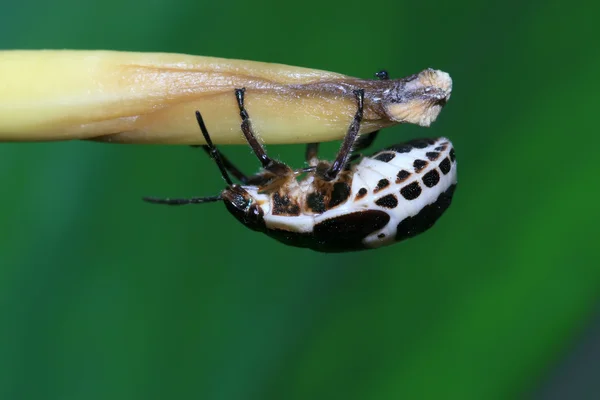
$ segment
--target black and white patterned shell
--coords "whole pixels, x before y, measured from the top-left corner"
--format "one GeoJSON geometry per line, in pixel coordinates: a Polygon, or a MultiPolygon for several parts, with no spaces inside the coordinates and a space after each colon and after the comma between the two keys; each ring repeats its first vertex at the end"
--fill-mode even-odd
{"type": "Polygon", "coordinates": [[[299,181],[292,179],[274,191],[264,190],[255,186],[242,186],[257,206],[263,223],[253,224],[253,229],[259,230],[289,245],[310,248],[317,251],[338,252],[374,248],[391,244],[414,236],[430,228],[450,205],[457,180],[455,155],[451,142],[447,138],[420,139],[387,148],[370,157],[364,157],[340,174],[335,182],[321,182],[316,174],[310,173],[299,181]]]}

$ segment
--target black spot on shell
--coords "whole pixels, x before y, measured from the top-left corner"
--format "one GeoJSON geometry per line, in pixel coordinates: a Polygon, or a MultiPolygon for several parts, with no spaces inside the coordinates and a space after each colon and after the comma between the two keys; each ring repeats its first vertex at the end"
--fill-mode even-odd
{"type": "Polygon", "coordinates": [[[402,170],[398,172],[397,176],[396,183],[400,183],[403,182],[410,177],[411,173],[405,170],[402,170]]]}
{"type": "Polygon", "coordinates": [[[409,144],[416,148],[423,149],[431,145],[435,144],[435,140],[431,139],[427,139],[426,138],[422,139],[416,139],[409,142],[406,144],[409,144]]]}
{"type": "Polygon", "coordinates": [[[337,217],[324,220],[320,223],[315,225],[313,230],[315,238],[322,247],[321,251],[337,251],[358,250],[364,247],[362,240],[370,234],[386,226],[390,219],[390,217],[387,212],[378,210],[367,210],[341,215],[337,217]]]}
{"type": "Polygon", "coordinates": [[[382,179],[380,180],[379,180],[377,185],[373,192],[376,193],[384,189],[389,186],[390,182],[386,179],[382,179]]]}
{"type": "Polygon", "coordinates": [[[374,159],[384,162],[388,162],[395,158],[395,154],[390,152],[385,152],[387,153],[381,153],[375,156],[374,159]]]}
{"type": "Polygon", "coordinates": [[[394,145],[386,149],[389,150],[394,151],[398,153],[409,153],[413,148],[410,144],[404,143],[400,144],[394,145]]]}
{"type": "Polygon", "coordinates": [[[381,239],[385,237],[386,235],[383,233],[381,233],[376,236],[380,239],[381,239]]]}
{"type": "Polygon", "coordinates": [[[446,175],[450,172],[451,168],[451,163],[448,157],[446,157],[439,165],[439,167],[443,174],[446,175]]]}
{"type": "Polygon", "coordinates": [[[434,149],[437,151],[445,151],[447,147],[446,145],[442,145],[437,147],[434,149]]]}
{"type": "Polygon", "coordinates": [[[420,173],[428,164],[428,161],[418,159],[414,161],[413,166],[416,173],[420,173]]]}
{"type": "Polygon", "coordinates": [[[328,251],[325,249],[321,250],[317,247],[320,243],[316,242],[312,232],[295,232],[289,231],[282,229],[266,229],[265,233],[269,236],[286,245],[303,248],[310,248],[319,251],[328,251]]]}
{"type": "Polygon", "coordinates": [[[288,196],[276,192],[272,195],[273,207],[273,215],[288,215],[295,216],[300,214],[300,209],[299,205],[292,201],[290,199],[288,196]]]}
{"type": "Polygon", "coordinates": [[[350,187],[347,183],[343,182],[338,182],[333,185],[333,190],[331,196],[330,202],[329,203],[329,207],[332,208],[342,203],[347,200],[350,194],[350,187]]]}
{"type": "Polygon", "coordinates": [[[323,194],[319,192],[311,192],[307,197],[307,205],[309,209],[316,213],[321,213],[326,211],[326,208],[323,194]]]}
{"type": "Polygon", "coordinates": [[[451,161],[453,161],[454,163],[455,159],[455,151],[453,147],[450,151],[450,157],[451,161]]]}
{"type": "Polygon", "coordinates": [[[356,196],[355,197],[355,201],[358,200],[362,199],[367,193],[368,192],[366,188],[360,188],[356,196]]]}
{"type": "Polygon", "coordinates": [[[378,210],[366,210],[328,219],[318,224],[316,224],[312,232],[295,232],[282,229],[273,229],[267,228],[263,230],[267,235],[287,245],[304,248],[309,248],[316,251],[331,253],[364,250],[366,248],[362,241],[365,237],[374,232],[383,228],[388,224],[390,217],[387,212],[378,210]]]}
{"type": "Polygon", "coordinates": [[[437,185],[440,180],[440,176],[436,169],[433,169],[425,174],[422,179],[424,185],[430,188],[431,188],[436,185],[437,185]]]}
{"type": "Polygon", "coordinates": [[[439,159],[440,153],[438,152],[427,152],[426,154],[427,158],[431,161],[433,161],[437,160],[438,157],[439,159]]]}
{"type": "Polygon", "coordinates": [[[418,198],[422,191],[422,190],[418,182],[415,181],[401,189],[400,192],[405,199],[408,200],[413,200],[417,198],[418,198]]]}
{"type": "Polygon", "coordinates": [[[450,205],[456,185],[452,185],[444,192],[439,196],[435,202],[424,207],[417,215],[406,218],[398,224],[396,233],[395,240],[400,241],[414,236],[425,231],[434,225],[435,223],[450,205]]]}
{"type": "Polygon", "coordinates": [[[392,209],[398,206],[398,201],[395,195],[393,194],[389,194],[377,200],[375,203],[376,204],[382,207],[392,209]]]}

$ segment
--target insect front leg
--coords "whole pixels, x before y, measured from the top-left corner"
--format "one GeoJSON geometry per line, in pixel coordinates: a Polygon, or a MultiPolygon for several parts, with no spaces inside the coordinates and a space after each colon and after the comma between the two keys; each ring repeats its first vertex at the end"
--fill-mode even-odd
{"type": "Polygon", "coordinates": [[[253,130],[249,115],[244,105],[244,98],[245,88],[235,89],[235,94],[239,108],[242,121],[241,128],[244,135],[249,145],[261,163],[262,166],[266,171],[270,172],[276,176],[287,176],[291,171],[287,165],[272,159],[267,155],[265,149],[256,137],[253,130]]]}

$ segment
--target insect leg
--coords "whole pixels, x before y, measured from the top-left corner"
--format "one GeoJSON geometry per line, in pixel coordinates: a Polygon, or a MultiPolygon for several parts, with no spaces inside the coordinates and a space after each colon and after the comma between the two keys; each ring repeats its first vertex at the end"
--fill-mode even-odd
{"type": "Polygon", "coordinates": [[[241,128],[246,140],[261,163],[262,167],[266,170],[276,175],[286,175],[291,170],[286,165],[274,160],[267,156],[264,148],[254,134],[248,112],[245,108],[244,103],[244,98],[245,88],[235,89],[235,93],[239,108],[242,121],[241,128]]]}
{"type": "Polygon", "coordinates": [[[312,165],[311,161],[316,162],[318,154],[319,143],[308,143],[306,148],[305,157],[306,162],[312,165]]]}
{"type": "MultiPolygon", "coordinates": [[[[225,167],[227,171],[244,184],[247,184],[249,178],[242,172],[226,157],[217,149],[216,149],[222,162],[225,167]]],[[[208,145],[192,145],[189,147],[197,148],[201,148],[212,158],[210,149],[208,145]]]]}
{"type": "Polygon", "coordinates": [[[334,162],[332,163],[330,168],[323,174],[323,179],[330,181],[335,179],[339,173],[345,166],[347,163],[353,147],[357,139],[360,128],[360,124],[363,116],[364,100],[364,89],[353,90],[357,100],[357,109],[354,118],[349,127],[346,135],[334,162]]]}
{"type": "MultiPolygon", "coordinates": [[[[365,135],[360,136],[355,143],[353,151],[360,151],[365,149],[372,145],[373,142],[376,138],[379,132],[379,130],[365,135]]],[[[380,70],[373,75],[380,80],[389,80],[389,73],[385,70],[380,70]]]]}
{"type": "Polygon", "coordinates": [[[355,143],[352,151],[361,151],[367,148],[372,145],[372,144],[376,138],[379,132],[379,130],[371,133],[362,135],[357,139],[355,143]]]}
{"type": "MultiPolygon", "coordinates": [[[[380,131],[376,131],[371,133],[362,135],[356,140],[352,150],[352,152],[361,151],[371,146],[380,131]]],[[[308,143],[306,149],[305,158],[306,162],[312,165],[316,165],[318,160],[317,158],[318,154],[319,143],[308,143]]],[[[353,154],[349,157],[348,162],[351,162],[355,159],[360,157],[360,154],[353,154]]]]}
{"type": "Polygon", "coordinates": [[[151,197],[144,197],[143,200],[147,202],[155,204],[174,205],[199,204],[203,203],[214,202],[222,200],[222,198],[220,195],[218,196],[202,197],[185,199],[185,198],[172,199],[168,198],[163,199],[159,198],[151,197]]]}

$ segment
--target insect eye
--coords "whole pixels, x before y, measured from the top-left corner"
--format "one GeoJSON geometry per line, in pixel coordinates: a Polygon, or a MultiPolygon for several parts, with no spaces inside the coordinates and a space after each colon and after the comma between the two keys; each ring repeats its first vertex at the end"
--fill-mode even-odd
{"type": "Polygon", "coordinates": [[[242,223],[251,229],[259,231],[264,231],[265,227],[264,217],[264,212],[260,206],[244,188],[235,185],[224,191],[222,196],[225,201],[225,205],[231,214],[242,223]]]}

